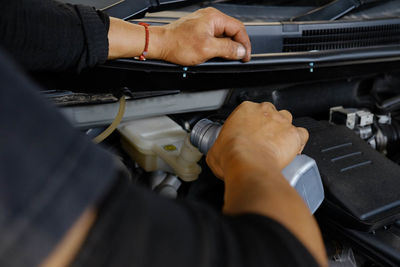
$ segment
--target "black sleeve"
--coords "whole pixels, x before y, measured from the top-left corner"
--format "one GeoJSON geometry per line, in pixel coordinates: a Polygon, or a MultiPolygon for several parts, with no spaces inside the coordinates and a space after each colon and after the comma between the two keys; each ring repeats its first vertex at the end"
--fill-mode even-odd
{"type": "Polygon", "coordinates": [[[27,70],[55,70],[76,69],[77,71],[105,62],[108,56],[108,41],[109,17],[105,14],[90,7],[66,4],[50,0],[0,0],[0,44],[27,70]]]}
{"type": "Polygon", "coordinates": [[[118,166],[111,155],[99,146],[92,143],[85,135],[74,129],[59,112],[39,95],[40,90],[22,75],[20,70],[11,61],[6,58],[0,48],[0,119],[1,123],[0,136],[0,266],[38,266],[43,259],[52,251],[70,227],[79,217],[86,208],[95,205],[100,198],[104,196],[115,181],[118,166]]]}
{"type": "Polygon", "coordinates": [[[219,214],[207,207],[192,203],[183,203],[162,198],[144,189],[133,186],[121,180],[114,188],[112,192],[100,210],[99,218],[74,263],[72,267],[92,266],[101,267],[106,266],[187,267],[253,267],[268,266],[309,267],[318,266],[315,260],[300,242],[287,230],[283,226],[271,219],[253,214],[232,217],[219,214]]]}
{"type": "Polygon", "coordinates": [[[71,126],[55,108],[41,98],[36,87],[22,75],[19,70],[0,52],[0,152],[0,266],[38,266],[56,246],[85,209],[95,205],[107,195],[100,210],[98,218],[73,266],[113,266],[180,267],[192,266],[206,267],[299,266],[309,267],[316,266],[314,259],[296,238],[281,225],[270,219],[255,215],[246,215],[234,217],[223,216],[203,206],[164,199],[147,190],[130,184],[123,178],[118,179],[118,168],[110,154],[71,126]]]}

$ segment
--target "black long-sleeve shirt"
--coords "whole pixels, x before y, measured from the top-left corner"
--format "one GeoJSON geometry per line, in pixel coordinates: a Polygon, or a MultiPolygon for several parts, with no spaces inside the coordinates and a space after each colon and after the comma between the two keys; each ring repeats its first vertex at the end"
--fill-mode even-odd
{"type": "Polygon", "coordinates": [[[0,44],[27,70],[56,70],[75,69],[79,71],[84,68],[93,66],[106,61],[108,54],[108,41],[109,17],[102,12],[86,6],[64,4],[50,0],[0,0],[0,44]]]}
{"type": "MultiPolygon", "coordinates": [[[[54,107],[42,99],[36,86],[23,75],[21,70],[0,50],[0,266],[35,266],[45,259],[85,209],[101,203],[98,219],[72,266],[219,266],[239,267],[264,266],[316,266],[315,260],[297,239],[279,223],[259,215],[225,216],[199,204],[164,199],[142,188],[129,184],[121,177],[118,166],[111,155],[72,127],[54,107]]],[[[49,69],[84,68],[104,61],[107,56],[107,16],[90,8],[65,5],[47,0],[0,1],[3,15],[0,19],[0,43],[24,67],[30,69],[49,69]]]]}

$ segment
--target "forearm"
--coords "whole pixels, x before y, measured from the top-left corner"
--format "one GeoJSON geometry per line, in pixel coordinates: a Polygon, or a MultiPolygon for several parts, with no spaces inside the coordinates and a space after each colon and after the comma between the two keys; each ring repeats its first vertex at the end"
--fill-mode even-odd
{"type": "Polygon", "coordinates": [[[40,265],[42,267],[47,267],[58,266],[60,267],[69,266],[78,253],[80,248],[84,242],[89,232],[95,221],[97,212],[95,208],[91,207],[85,210],[84,212],[74,224],[54,250],[51,253],[40,265]]]}
{"type": "Polygon", "coordinates": [[[225,182],[225,200],[223,212],[227,214],[238,214],[253,213],[269,217],[277,221],[283,225],[297,237],[317,260],[322,267],[327,265],[322,238],[315,220],[310,213],[304,202],[294,189],[288,183],[277,168],[271,164],[243,163],[239,162],[232,162],[230,170],[226,174],[224,178],[225,182]]]}

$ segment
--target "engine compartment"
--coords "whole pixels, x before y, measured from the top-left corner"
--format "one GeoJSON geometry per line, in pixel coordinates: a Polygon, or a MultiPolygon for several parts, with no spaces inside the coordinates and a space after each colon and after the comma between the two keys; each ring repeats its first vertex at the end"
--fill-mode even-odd
{"type": "MultiPolygon", "coordinates": [[[[133,120],[151,124],[154,119],[165,117],[171,120],[173,133],[179,132],[179,141],[171,141],[171,146],[167,148],[178,155],[185,138],[199,119],[206,118],[221,124],[241,101],[271,102],[279,109],[288,109],[293,115],[295,124],[306,128],[310,133],[310,139],[303,153],[316,160],[322,179],[325,192],[325,200],[315,214],[324,237],[331,265],[340,264],[349,264],[341,266],[396,266],[400,264],[400,194],[398,194],[400,171],[400,152],[398,148],[400,144],[400,80],[397,71],[384,73],[350,76],[344,79],[320,79],[312,82],[278,83],[259,82],[257,86],[233,88],[220,88],[215,90],[175,91],[165,91],[161,94],[145,95],[138,98],[125,93],[127,98],[127,105],[138,108],[129,113],[139,115],[128,117],[126,124],[133,120]],[[171,110],[171,106],[180,108],[171,110]],[[184,102],[186,106],[180,106],[184,102]]],[[[145,162],[135,159],[124,143],[126,138],[116,131],[103,143],[108,149],[119,156],[130,171],[132,182],[146,187],[165,196],[204,203],[219,211],[223,204],[223,183],[214,177],[202,157],[198,163],[201,170],[197,179],[182,179],[171,162],[162,157],[156,159],[161,167],[148,168],[145,162]]],[[[84,105],[65,102],[65,95],[61,97],[57,94],[49,92],[45,95],[60,105],[60,109],[68,116],[66,110],[80,108],[71,118],[82,113],[114,114],[117,107],[116,99],[109,98],[84,105]],[[103,110],[101,106],[115,108],[103,110]]],[[[78,119],[72,122],[83,131],[90,135],[96,135],[109,121],[111,119],[77,125],[78,119]]],[[[77,90],[69,93],[83,95],[90,99],[95,95],[99,96],[99,92],[85,93],[77,90]]]]}

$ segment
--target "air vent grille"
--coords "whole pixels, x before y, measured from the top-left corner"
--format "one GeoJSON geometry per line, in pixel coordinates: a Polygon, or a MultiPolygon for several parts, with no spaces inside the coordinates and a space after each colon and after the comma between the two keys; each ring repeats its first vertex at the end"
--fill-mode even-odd
{"type": "Polygon", "coordinates": [[[353,48],[377,46],[385,45],[400,44],[400,24],[390,24],[388,25],[384,25],[364,27],[341,28],[310,30],[303,30],[302,37],[290,38],[284,38],[283,42],[283,52],[296,52],[316,50],[333,50],[353,48]]]}

